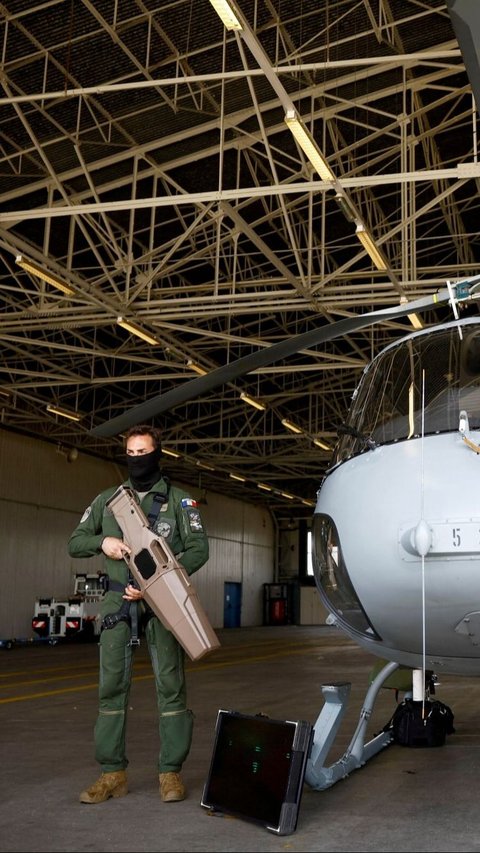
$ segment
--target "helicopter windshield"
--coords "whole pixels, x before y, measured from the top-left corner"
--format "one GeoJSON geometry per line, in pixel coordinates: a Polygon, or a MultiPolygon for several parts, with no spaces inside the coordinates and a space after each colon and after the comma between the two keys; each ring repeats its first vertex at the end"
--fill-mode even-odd
{"type": "Polygon", "coordinates": [[[373,446],[416,438],[425,435],[458,430],[460,413],[463,409],[467,413],[470,429],[480,429],[480,321],[463,324],[456,322],[435,330],[425,330],[411,335],[389,346],[378,355],[365,370],[354,395],[348,422],[350,431],[339,439],[333,461],[334,465],[373,446]]]}

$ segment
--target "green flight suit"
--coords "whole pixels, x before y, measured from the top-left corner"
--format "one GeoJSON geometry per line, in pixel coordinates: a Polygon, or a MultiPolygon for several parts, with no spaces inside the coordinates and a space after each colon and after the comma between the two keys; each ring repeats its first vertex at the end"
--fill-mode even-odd
{"type": "MultiPolygon", "coordinates": [[[[193,730],[193,715],[186,705],[186,688],[184,667],[185,655],[183,648],[172,633],[153,614],[146,623],[145,636],[154,673],[159,719],[160,750],[158,760],[158,773],[179,772],[190,750],[193,730]]],[[[126,725],[131,683],[134,646],[129,645],[131,630],[129,622],[121,621],[112,628],[102,630],[100,638],[99,711],[94,731],[95,757],[103,772],[113,772],[125,769],[129,764],[126,753],[126,725]]],[[[140,504],[147,518],[156,492],[168,496],[151,528],[158,534],[163,536],[189,576],[207,562],[209,554],[208,540],[198,508],[186,492],[160,479],[144,496],[140,504]]],[[[123,537],[112,512],[106,505],[118,487],[112,487],[99,494],[85,511],[68,542],[68,553],[73,557],[84,558],[102,553],[101,544],[105,536],[123,537]]],[[[107,591],[101,606],[101,616],[118,612],[124,601],[122,596],[129,579],[128,567],[124,560],[115,560],[105,556],[105,571],[114,588],[107,591]]],[[[123,485],[134,488],[128,479],[123,485]]]]}

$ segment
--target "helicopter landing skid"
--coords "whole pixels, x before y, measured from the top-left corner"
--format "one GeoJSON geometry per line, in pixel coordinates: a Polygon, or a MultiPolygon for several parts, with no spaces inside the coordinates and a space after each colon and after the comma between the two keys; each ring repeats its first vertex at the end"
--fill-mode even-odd
{"type": "Polygon", "coordinates": [[[395,662],[389,662],[380,671],[371,684],[367,692],[355,733],[344,755],[337,761],[329,766],[323,766],[332,745],[346,711],[351,684],[347,682],[340,682],[322,685],[322,692],[325,699],[325,703],[315,724],[313,741],[310,756],[307,762],[305,777],[306,783],[315,790],[323,790],[331,786],[354,770],[360,768],[374,755],[392,743],[393,739],[390,732],[380,732],[365,744],[365,736],[375,700],[381,687],[386,680],[400,665],[395,662]]]}

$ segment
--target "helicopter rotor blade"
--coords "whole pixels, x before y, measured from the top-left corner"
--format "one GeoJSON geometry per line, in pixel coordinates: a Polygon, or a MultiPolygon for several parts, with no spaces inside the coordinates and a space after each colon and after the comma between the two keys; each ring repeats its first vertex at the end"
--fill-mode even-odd
{"type": "MultiPolygon", "coordinates": [[[[346,318],[290,338],[227,364],[154,397],[93,428],[90,432],[94,436],[111,437],[139,423],[147,422],[152,418],[186,402],[262,367],[271,365],[304,349],[324,343],[342,335],[346,335],[379,322],[403,317],[411,313],[419,312],[451,300],[450,290],[444,289],[435,294],[393,307],[370,312],[351,318],[346,318]]],[[[470,297],[470,284],[480,281],[480,275],[453,286],[459,300],[470,297]],[[459,286],[463,285],[464,294],[459,286]]]]}

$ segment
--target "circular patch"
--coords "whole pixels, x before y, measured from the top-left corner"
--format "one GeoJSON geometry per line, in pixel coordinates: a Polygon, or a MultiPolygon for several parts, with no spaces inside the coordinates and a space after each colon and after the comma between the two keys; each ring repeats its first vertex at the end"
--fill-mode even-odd
{"type": "Polygon", "coordinates": [[[171,525],[166,521],[160,520],[156,526],[156,530],[159,535],[166,539],[168,538],[171,532],[171,525]]]}

